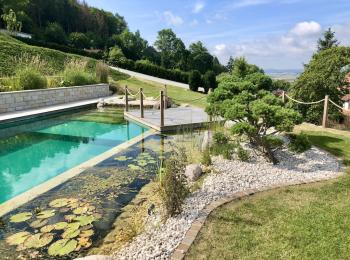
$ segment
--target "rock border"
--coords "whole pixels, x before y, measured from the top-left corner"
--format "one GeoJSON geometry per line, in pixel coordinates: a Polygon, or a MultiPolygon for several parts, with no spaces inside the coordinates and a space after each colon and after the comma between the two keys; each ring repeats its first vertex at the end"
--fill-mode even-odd
{"type": "MultiPolygon", "coordinates": [[[[206,206],[205,208],[200,211],[196,220],[192,222],[190,229],[187,231],[185,236],[180,243],[176,248],[169,259],[174,260],[180,260],[184,259],[184,258],[198,236],[199,232],[202,228],[211,212],[220,207],[226,204],[243,198],[248,197],[257,193],[269,191],[276,189],[315,183],[321,182],[329,180],[336,179],[342,175],[337,175],[333,177],[328,179],[323,179],[315,178],[309,181],[305,182],[300,182],[292,184],[286,185],[275,185],[254,189],[249,189],[245,191],[241,192],[237,192],[228,197],[222,198],[215,201],[206,206]]],[[[344,175],[343,167],[341,167],[340,172],[344,175]]]]}

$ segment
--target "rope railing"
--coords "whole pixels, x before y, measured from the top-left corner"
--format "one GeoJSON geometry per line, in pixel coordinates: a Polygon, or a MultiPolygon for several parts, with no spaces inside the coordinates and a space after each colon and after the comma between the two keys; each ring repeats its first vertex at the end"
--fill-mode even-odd
{"type": "Polygon", "coordinates": [[[291,100],[297,103],[302,104],[309,105],[318,104],[325,101],[325,99],[324,99],[317,101],[311,102],[307,102],[299,101],[293,98],[286,94],[284,94],[285,96],[286,97],[291,100]]]}

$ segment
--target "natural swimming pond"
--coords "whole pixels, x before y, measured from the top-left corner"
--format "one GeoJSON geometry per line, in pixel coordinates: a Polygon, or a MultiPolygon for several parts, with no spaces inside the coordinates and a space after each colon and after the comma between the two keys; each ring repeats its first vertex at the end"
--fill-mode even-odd
{"type": "Polygon", "coordinates": [[[86,110],[64,113],[60,115],[48,117],[43,117],[36,120],[25,123],[8,125],[0,127],[0,203],[4,202],[88,160],[114,147],[139,135],[148,129],[130,122],[125,121],[121,110],[113,109],[105,109],[101,111],[94,109],[86,110]]]}
{"type": "Polygon", "coordinates": [[[165,136],[157,135],[152,135],[80,174],[2,217],[0,223],[0,253],[4,259],[14,259],[18,257],[22,259],[73,259],[79,256],[88,254],[90,249],[100,245],[104,238],[110,231],[116,219],[122,212],[124,207],[130,203],[142,187],[154,179],[159,168],[159,158],[166,157],[168,152],[173,148],[175,144],[190,142],[195,138],[202,138],[193,134],[184,136],[176,135],[165,136]]]}

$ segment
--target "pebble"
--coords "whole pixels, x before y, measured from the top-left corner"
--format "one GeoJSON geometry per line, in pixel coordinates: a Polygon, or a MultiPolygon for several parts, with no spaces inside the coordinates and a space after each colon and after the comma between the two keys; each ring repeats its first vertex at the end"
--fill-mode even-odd
{"type": "Polygon", "coordinates": [[[301,154],[294,154],[285,149],[275,153],[280,162],[278,165],[273,165],[265,161],[263,157],[253,156],[250,162],[243,162],[235,160],[226,160],[220,157],[213,157],[213,167],[217,173],[210,174],[204,181],[202,188],[191,194],[186,200],[183,207],[183,212],[179,215],[168,219],[164,224],[148,230],[138,236],[124,248],[113,255],[113,259],[170,259],[172,253],[183,238],[200,211],[208,204],[221,198],[229,196],[236,192],[243,191],[250,189],[268,187],[274,185],[279,185],[284,186],[304,183],[314,179],[323,180],[334,178],[341,175],[341,165],[337,159],[327,153],[316,148],[313,148],[301,154]]]}

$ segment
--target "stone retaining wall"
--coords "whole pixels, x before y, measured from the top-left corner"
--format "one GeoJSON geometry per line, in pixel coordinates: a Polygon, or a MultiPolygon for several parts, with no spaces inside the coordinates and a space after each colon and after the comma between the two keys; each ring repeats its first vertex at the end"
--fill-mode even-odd
{"type": "Polygon", "coordinates": [[[91,99],[109,96],[110,94],[109,88],[108,84],[99,84],[93,85],[71,87],[53,88],[49,89],[31,90],[20,91],[10,92],[4,92],[0,93],[0,113],[4,113],[27,110],[32,109],[49,106],[63,104],[78,101],[91,99]]]}

